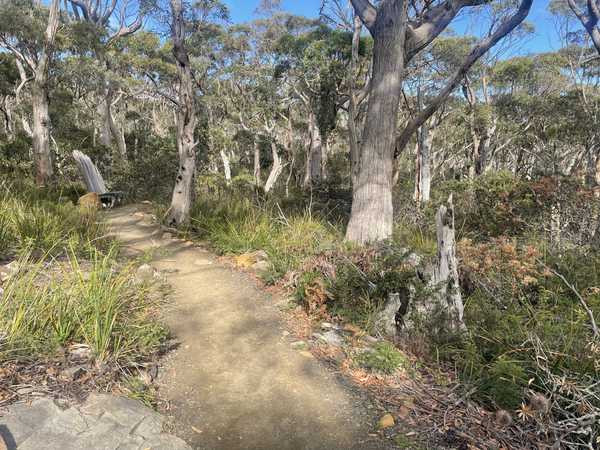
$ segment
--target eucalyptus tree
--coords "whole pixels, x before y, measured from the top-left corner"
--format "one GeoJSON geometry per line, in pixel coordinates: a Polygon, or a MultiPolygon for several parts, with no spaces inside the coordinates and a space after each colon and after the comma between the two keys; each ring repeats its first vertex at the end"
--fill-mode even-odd
{"type": "Polygon", "coordinates": [[[351,3],[344,0],[323,0],[320,17],[336,29],[343,30],[351,36],[349,59],[346,70],[343,92],[341,97],[343,101],[340,105],[341,110],[346,112],[346,118],[350,163],[350,171],[352,184],[356,184],[359,165],[359,143],[361,139],[361,128],[360,124],[364,115],[364,102],[367,98],[370,78],[370,67],[369,62],[371,58],[370,51],[372,40],[368,37],[363,35],[363,25],[361,19],[355,12],[351,3]]]}
{"type": "Polygon", "coordinates": [[[363,243],[385,239],[391,236],[393,223],[392,188],[393,164],[395,149],[402,150],[419,127],[434,114],[459,84],[471,67],[492,47],[524,21],[531,7],[533,0],[522,0],[514,11],[507,12],[505,18],[496,21],[488,33],[474,45],[455,72],[421,112],[410,119],[395,139],[403,81],[407,68],[413,58],[421,52],[439,36],[463,9],[482,5],[497,6],[496,2],[481,0],[447,0],[432,2],[407,2],[403,0],[383,0],[375,6],[367,0],[352,0],[353,6],[374,40],[372,77],[360,154],[360,165],[354,190],[351,215],[346,234],[348,240],[363,243]]]}
{"type": "Polygon", "coordinates": [[[600,56],[600,30],[599,26],[600,16],[600,3],[596,0],[589,0],[585,1],[577,0],[567,0],[567,3],[572,12],[577,18],[590,37],[596,51],[600,56]]]}
{"type": "Polygon", "coordinates": [[[213,22],[226,20],[228,13],[227,9],[219,0],[202,0],[190,5],[180,0],[170,0],[170,20],[169,25],[175,63],[177,70],[177,98],[173,99],[176,110],[177,148],[179,156],[179,166],[171,201],[166,220],[170,226],[179,226],[188,222],[190,217],[190,209],[194,198],[197,157],[197,148],[200,142],[197,127],[199,123],[197,111],[201,109],[198,93],[205,88],[213,66],[210,60],[210,41],[221,29],[213,22]]]}
{"type": "Polygon", "coordinates": [[[563,42],[563,48],[561,54],[568,62],[566,69],[573,86],[573,90],[579,94],[580,108],[587,115],[577,128],[581,134],[589,134],[585,145],[587,158],[587,181],[593,185],[600,185],[600,136],[597,132],[599,114],[597,98],[598,82],[598,68],[600,57],[600,46],[599,5],[596,0],[590,0],[586,2],[578,0],[570,0],[564,1],[552,0],[549,7],[559,25],[559,34],[563,42]],[[583,122],[591,122],[591,127],[583,128],[583,122]]]}
{"type": "Polygon", "coordinates": [[[27,83],[31,83],[31,91],[33,126],[31,130],[33,145],[33,154],[36,183],[41,186],[46,185],[54,173],[50,143],[49,88],[49,70],[55,49],[56,37],[59,25],[59,0],[52,0],[48,8],[28,0],[3,0],[0,4],[0,45],[12,53],[15,57],[21,80],[20,88],[27,83]]]}
{"type": "Polygon", "coordinates": [[[279,40],[275,48],[279,67],[289,75],[295,96],[301,101],[306,112],[309,139],[306,154],[304,187],[309,187],[322,181],[324,177],[324,172],[326,157],[326,143],[330,132],[335,128],[340,101],[341,87],[351,56],[352,34],[344,31],[334,30],[319,21],[290,15],[285,22],[286,32],[279,40]]]}
{"type": "Polygon", "coordinates": [[[99,111],[101,118],[100,136],[102,144],[110,148],[115,141],[118,152],[115,156],[125,160],[127,152],[123,129],[115,121],[113,110],[120,98],[115,99],[117,84],[114,72],[114,61],[118,51],[114,46],[119,40],[136,32],[142,27],[145,5],[134,0],[113,0],[109,1],[97,0],[69,0],[73,19],[89,25],[88,29],[82,28],[78,31],[90,33],[97,40],[95,48],[95,55],[101,67],[101,73],[105,76],[102,85],[102,99],[99,105],[99,111]]]}
{"type": "MultiPolygon", "coordinates": [[[[287,20],[299,20],[272,9],[270,4],[268,10],[261,10],[267,17],[258,19],[250,23],[233,27],[228,34],[229,45],[226,57],[231,63],[227,65],[225,81],[230,88],[228,96],[230,100],[233,119],[243,133],[239,134],[243,141],[253,143],[253,166],[252,171],[255,183],[267,193],[274,190],[285,168],[291,176],[295,161],[295,146],[290,144],[294,139],[293,115],[298,118],[297,109],[299,101],[294,92],[294,87],[297,80],[292,76],[288,66],[281,61],[281,43],[291,30],[299,29],[287,20]],[[263,184],[262,167],[270,163],[269,172],[263,184]]],[[[313,21],[301,18],[302,23],[312,23],[313,21]]]]}
{"type": "Polygon", "coordinates": [[[497,168],[508,169],[521,176],[550,175],[568,175],[580,170],[584,166],[590,137],[594,127],[586,126],[589,122],[578,101],[579,95],[568,75],[568,61],[562,50],[558,52],[524,57],[519,56],[498,62],[491,73],[490,85],[494,92],[494,112],[498,118],[497,142],[490,157],[490,162],[495,162],[497,168]]]}
{"type": "Polygon", "coordinates": [[[15,97],[15,90],[19,83],[19,75],[14,60],[15,56],[11,53],[0,53],[0,112],[2,115],[2,121],[3,133],[8,141],[12,140],[15,134],[13,112],[16,106],[15,97]]]}

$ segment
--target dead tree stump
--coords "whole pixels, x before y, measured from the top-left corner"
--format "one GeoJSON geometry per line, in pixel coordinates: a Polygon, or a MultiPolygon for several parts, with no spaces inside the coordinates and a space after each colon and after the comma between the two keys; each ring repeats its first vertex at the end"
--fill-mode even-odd
{"type": "Polygon", "coordinates": [[[437,239],[438,252],[436,266],[433,271],[432,284],[436,290],[432,297],[432,308],[438,308],[446,322],[443,326],[449,331],[458,331],[464,328],[463,316],[464,308],[459,284],[458,265],[455,249],[455,233],[454,208],[452,195],[450,195],[447,204],[440,206],[436,215],[437,239]]]}

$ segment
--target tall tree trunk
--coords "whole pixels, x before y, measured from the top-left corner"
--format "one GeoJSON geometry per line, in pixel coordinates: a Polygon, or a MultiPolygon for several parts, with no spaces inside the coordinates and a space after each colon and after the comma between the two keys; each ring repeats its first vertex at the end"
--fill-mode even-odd
{"type": "Polygon", "coordinates": [[[261,180],[261,176],[260,153],[260,146],[258,141],[255,137],[253,151],[254,161],[253,174],[256,186],[260,187],[262,182],[261,180]]]}
{"type": "Polygon", "coordinates": [[[362,21],[358,15],[354,15],[352,47],[351,60],[349,66],[349,84],[350,98],[348,108],[348,126],[350,150],[351,170],[351,175],[352,185],[356,185],[358,178],[360,163],[360,152],[358,130],[356,122],[358,115],[358,108],[355,95],[356,85],[356,72],[358,64],[360,43],[360,37],[362,30],[362,21]]]}
{"type": "Polygon", "coordinates": [[[110,135],[110,142],[115,141],[117,145],[117,151],[116,155],[113,155],[113,161],[118,160],[125,161],[127,157],[127,149],[123,131],[116,123],[114,119],[113,110],[114,87],[109,80],[106,87],[104,105],[105,122],[108,128],[108,131],[110,135]]]}
{"type": "Polygon", "coordinates": [[[431,179],[431,150],[434,134],[434,130],[432,130],[426,121],[417,131],[417,162],[415,186],[415,200],[419,205],[428,203],[430,199],[431,179]]]}
{"type": "Polygon", "coordinates": [[[330,151],[331,149],[329,135],[325,140],[324,145],[322,145],[322,150],[321,173],[321,177],[322,181],[327,181],[328,177],[328,166],[330,151]]]}
{"type": "Polygon", "coordinates": [[[50,119],[48,111],[49,107],[47,88],[36,79],[33,83],[31,92],[33,112],[33,126],[32,130],[34,163],[36,170],[36,183],[40,186],[45,185],[53,175],[53,170],[52,155],[50,147],[50,119]]]}
{"type": "Polygon", "coordinates": [[[228,154],[222,149],[221,148],[220,153],[220,154],[223,164],[225,180],[228,186],[231,182],[231,169],[230,158],[228,154]]]}
{"type": "Polygon", "coordinates": [[[111,148],[113,144],[113,138],[112,133],[110,128],[109,117],[109,108],[107,105],[108,103],[105,95],[97,109],[98,113],[101,119],[100,130],[100,143],[107,148],[111,148]]]}
{"type": "Polygon", "coordinates": [[[307,154],[306,169],[304,183],[305,188],[319,183],[322,179],[323,145],[321,133],[315,113],[310,108],[309,113],[309,124],[310,144],[307,150],[307,154]]]}
{"type": "Polygon", "coordinates": [[[58,26],[59,16],[59,0],[52,0],[50,8],[47,27],[45,33],[44,47],[39,58],[35,71],[32,89],[33,129],[33,149],[36,183],[40,186],[46,185],[53,175],[52,156],[50,146],[50,119],[48,111],[48,73],[58,26]]]}
{"type": "Polygon", "coordinates": [[[270,171],[269,175],[264,187],[264,191],[267,193],[271,191],[282,172],[283,168],[282,162],[277,150],[277,147],[274,141],[271,141],[271,147],[273,160],[273,164],[270,171]]]}
{"type": "Polygon", "coordinates": [[[407,2],[387,2],[380,5],[380,13],[372,29],[374,41],[372,78],[362,141],[360,145],[360,165],[356,183],[353,187],[353,197],[351,215],[346,234],[348,240],[360,243],[382,240],[391,236],[393,226],[392,181],[395,136],[401,92],[402,76],[404,72],[404,51],[406,12],[407,2]]]}
{"type": "Polygon", "coordinates": [[[185,29],[182,0],[171,0],[173,53],[175,57],[179,82],[178,92],[179,102],[177,114],[177,147],[179,155],[179,167],[167,221],[170,226],[178,226],[189,222],[191,205],[194,197],[194,186],[196,167],[196,143],[194,138],[196,123],[196,107],[193,78],[189,58],[185,46],[185,29]]]}
{"type": "MultiPolygon", "coordinates": [[[[103,145],[112,149],[112,153],[113,161],[126,161],[127,151],[123,131],[116,123],[114,119],[113,107],[115,92],[115,86],[113,81],[108,77],[104,82],[103,97],[98,108],[101,119],[101,133],[100,138],[103,145]],[[116,149],[112,146],[116,142],[116,149]]],[[[111,64],[106,54],[106,50],[102,49],[98,54],[98,58],[102,67],[104,67],[107,73],[105,76],[110,77],[109,73],[111,70],[111,64]]]]}

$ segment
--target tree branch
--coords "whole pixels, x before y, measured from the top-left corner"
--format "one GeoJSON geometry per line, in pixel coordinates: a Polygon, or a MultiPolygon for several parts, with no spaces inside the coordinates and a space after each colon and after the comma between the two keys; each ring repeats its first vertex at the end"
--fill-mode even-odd
{"type": "Polygon", "coordinates": [[[377,9],[367,0],[350,0],[354,8],[356,13],[360,18],[365,26],[371,31],[374,26],[377,16],[377,9]]]}
{"type": "Polygon", "coordinates": [[[401,151],[406,145],[415,131],[427,120],[432,116],[459,84],[466,75],[472,66],[494,45],[518,26],[527,16],[530,10],[533,0],[523,0],[520,5],[519,9],[510,17],[503,21],[495,31],[487,37],[481,40],[472,50],[467,56],[460,67],[446,85],[435,98],[431,101],[427,107],[420,112],[408,123],[404,129],[396,139],[396,152],[401,151]]]}
{"type": "Polygon", "coordinates": [[[491,0],[447,0],[425,12],[420,20],[409,24],[407,31],[406,51],[407,57],[408,62],[417,54],[428,45],[447,28],[450,23],[460,11],[463,7],[483,5],[491,0]]]}
{"type": "Polygon", "coordinates": [[[568,282],[564,276],[558,272],[546,266],[551,272],[563,281],[563,282],[575,295],[588,315],[593,332],[594,337],[596,338],[600,337],[600,332],[596,323],[593,312],[587,304],[585,300],[572,284],[568,282]]]}

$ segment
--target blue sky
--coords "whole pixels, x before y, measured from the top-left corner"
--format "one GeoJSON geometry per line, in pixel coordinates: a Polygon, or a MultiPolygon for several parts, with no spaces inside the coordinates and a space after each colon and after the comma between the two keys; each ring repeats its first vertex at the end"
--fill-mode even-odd
{"type": "MultiPolygon", "coordinates": [[[[551,16],[547,11],[548,0],[534,0],[532,10],[527,20],[535,26],[535,34],[525,42],[519,44],[518,53],[538,52],[558,49],[560,45],[551,16]]],[[[243,22],[255,18],[254,12],[260,0],[224,0],[229,6],[233,22],[243,22]]],[[[318,16],[321,0],[283,0],[283,6],[286,11],[296,14],[314,17],[318,16]]],[[[456,25],[457,31],[462,25],[456,25]]]]}

